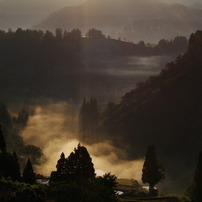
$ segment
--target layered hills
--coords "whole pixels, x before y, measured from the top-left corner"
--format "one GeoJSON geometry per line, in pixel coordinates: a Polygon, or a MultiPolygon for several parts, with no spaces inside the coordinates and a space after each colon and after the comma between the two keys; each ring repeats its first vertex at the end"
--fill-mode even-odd
{"type": "Polygon", "coordinates": [[[161,38],[165,38],[169,39],[174,37],[177,35],[189,36],[194,31],[201,28],[202,24],[201,20],[202,16],[202,10],[192,8],[179,4],[168,4],[153,0],[154,1],[126,0],[113,0],[109,1],[105,0],[89,0],[78,6],[70,7],[66,7],[53,13],[46,19],[38,24],[35,28],[46,29],[54,29],[60,27],[69,30],[75,28],[81,29],[85,33],[90,28],[94,27],[103,30],[104,33],[115,38],[126,38],[129,40],[137,41],[142,40],[152,42],[157,41],[161,38]]]}

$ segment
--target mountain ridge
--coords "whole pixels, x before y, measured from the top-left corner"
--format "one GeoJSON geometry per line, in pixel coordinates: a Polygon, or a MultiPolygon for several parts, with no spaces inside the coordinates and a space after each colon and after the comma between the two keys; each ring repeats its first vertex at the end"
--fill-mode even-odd
{"type": "Polygon", "coordinates": [[[168,4],[155,1],[150,2],[146,1],[133,1],[129,0],[125,1],[121,0],[107,1],[99,1],[87,1],[79,6],[70,7],[66,7],[53,13],[45,20],[35,26],[35,28],[46,29],[54,29],[59,27],[67,30],[75,28],[80,28],[84,33],[90,28],[94,27],[102,30],[106,35],[110,35],[114,38],[126,38],[129,40],[137,41],[141,40],[150,41],[158,41],[160,37],[170,39],[177,35],[183,35],[188,36],[193,32],[202,27],[202,23],[200,19],[202,18],[202,10],[190,8],[190,7],[180,4],[168,4]]]}

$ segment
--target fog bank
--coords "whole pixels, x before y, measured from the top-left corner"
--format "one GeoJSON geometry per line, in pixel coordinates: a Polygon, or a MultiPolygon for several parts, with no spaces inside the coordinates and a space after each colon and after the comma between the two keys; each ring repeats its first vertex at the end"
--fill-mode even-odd
{"type": "MultiPolygon", "coordinates": [[[[67,158],[74,149],[78,144],[80,142],[77,137],[76,130],[77,122],[76,113],[72,113],[71,106],[64,102],[63,103],[51,104],[44,106],[36,106],[35,109],[34,115],[29,118],[28,124],[24,131],[21,134],[24,140],[28,144],[33,144],[40,147],[44,155],[41,160],[41,165],[35,166],[36,172],[44,175],[49,176],[52,171],[56,170],[56,165],[61,153],[64,152],[67,158]]],[[[127,178],[132,178],[141,181],[143,159],[131,160],[127,160],[127,155],[123,149],[118,148],[108,141],[104,141],[88,145],[83,145],[87,147],[93,162],[96,171],[98,175],[102,172],[106,173],[110,172],[118,177],[127,178]]]]}

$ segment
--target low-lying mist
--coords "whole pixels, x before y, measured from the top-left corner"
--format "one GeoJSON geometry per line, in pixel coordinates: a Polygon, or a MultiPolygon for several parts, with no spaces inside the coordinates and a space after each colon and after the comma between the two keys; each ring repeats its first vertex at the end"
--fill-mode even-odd
{"type": "MultiPolygon", "coordinates": [[[[45,106],[35,106],[34,115],[29,118],[28,124],[21,134],[24,140],[28,144],[33,144],[40,147],[44,155],[41,160],[41,164],[36,166],[35,167],[36,172],[45,176],[49,176],[52,171],[56,170],[56,165],[61,153],[64,152],[67,158],[77,145],[80,141],[77,134],[77,110],[73,109],[73,107],[64,102],[60,103],[51,103],[45,106]]],[[[112,144],[112,142],[106,140],[101,142],[94,143],[90,145],[83,145],[87,147],[87,148],[92,158],[97,175],[110,172],[118,177],[125,178],[132,178],[140,181],[142,172],[143,161],[142,159],[132,160],[127,160],[127,155],[124,150],[117,147],[112,144]]]]}

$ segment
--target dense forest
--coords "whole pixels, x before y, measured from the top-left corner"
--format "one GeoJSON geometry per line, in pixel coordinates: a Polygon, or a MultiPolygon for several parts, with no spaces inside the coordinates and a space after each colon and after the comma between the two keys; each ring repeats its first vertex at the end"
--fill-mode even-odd
{"type": "MultiPolygon", "coordinates": [[[[15,31],[9,30],[8,32],[0,31],[0,61],[1,73],[0,77],[1,81],[1,98],[2,102],[7,102],[16,97],[22,97],[27,98],[44,96],[59,99],[67,99],[80,100],[79,94],[88,82],[95,80],[101,84],[105,78],[99,77],[93,78],[97,75],[90,75],[86,69],[88,69],[91,58],[96,58],[97,61],[106,60],[110,58],[114,58],[114,61],[121,57],[133,55],[136,56],[147,56],[172,54],[177,55],[185,51],[187,45],[187,41],[185,37],[177,37],[170,41],[163,39],[156,45],[152,45],[146,44],[142,41],[137,44],[135,44],[119,40],[111,39],[109,37],[105,37],[100,30],[91,29],[86,33],[86,37],[83,37],[81,31],[78,29],[74,29],[70,32],[64,31],[61,29],[56,29],[55,34],[49,31],[44,32],[35,30],[23,30],[19,28],[15,31]]],[[[103,67],[97,62],[92,67],[96,71],[100,71],[103,67]]]]}

